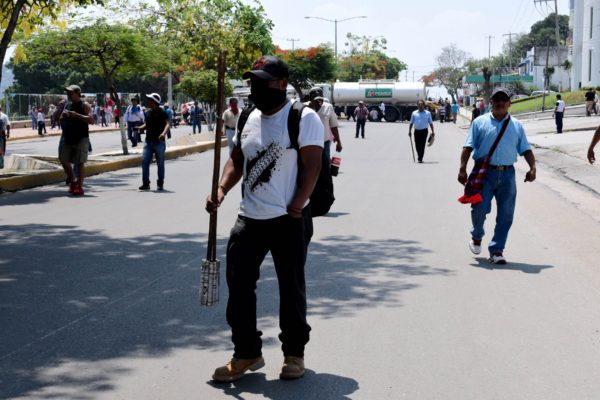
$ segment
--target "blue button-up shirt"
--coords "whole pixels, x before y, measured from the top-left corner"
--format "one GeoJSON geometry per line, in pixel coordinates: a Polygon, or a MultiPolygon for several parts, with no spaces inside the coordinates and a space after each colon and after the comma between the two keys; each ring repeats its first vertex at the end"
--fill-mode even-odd
{"type": "Polygon", "coordinates": [[[421,112],[418,110],[414,110],[411,116],[410,123],[413,124],[416,130],[420,130],[427,129],[428,125],[432,123],[432,119],[431,114],[427,109],[421,112]]]}
{"type": "MultiPolygon", "coordinates": [[[[492,113],[488,113],[476,118],[473,122],[469,131],[464,147],[469,147],[473,149],[473,158],[478,159],[487,156],[487,155],[499,133],[504,122],[508,115],[501,121],[494,118],[492,113]]],[[[522,124],[511,115],[511,120],[492,157],[490,163],[494,165],[513,165],[517,160],[517,156],[531,149],[529,144],[522,124]]]]}

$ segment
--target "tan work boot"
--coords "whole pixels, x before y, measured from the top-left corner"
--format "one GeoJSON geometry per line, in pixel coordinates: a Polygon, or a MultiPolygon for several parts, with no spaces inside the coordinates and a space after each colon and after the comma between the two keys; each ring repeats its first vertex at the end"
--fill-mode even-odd
{"type": "Polygon", "coordinates": [[[303,358],[291,356],[286,356],[284,359],[284,363],[280,375],[280,379],[297,379],[303,377],[305,369],[304,362],[303,358]]]}
{"type": "Polygon", "coordinates": [[[244,359],[232,358],[225,366],[217,368],[213,374],[212,379],[217,382],[232,382],[241,378],[247,370],[255,371],[265,366],[263,356],[250,359],[244,359]]]}

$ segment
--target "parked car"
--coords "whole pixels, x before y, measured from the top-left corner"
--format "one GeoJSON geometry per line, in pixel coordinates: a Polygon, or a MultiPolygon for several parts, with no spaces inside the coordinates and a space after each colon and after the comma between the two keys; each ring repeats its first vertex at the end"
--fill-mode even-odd
{"type": "Polygon", "coordinates": [[[526,98],[530,97],[529,96],[522,94],[516,94],[511,97],[511,100],[521,99],[526,98]]]}
{"type": "MultiPolygon", "coordinates": [[[[534,96],[538,96],[543,94],[545,92],[540,90],[538,91],[533,91],[531,94],[532,98],[534,96]]],[[[556,94],[557,92],[551,90],[547,90],[545,91],[546,95],[552,94],[556,94]]]]}

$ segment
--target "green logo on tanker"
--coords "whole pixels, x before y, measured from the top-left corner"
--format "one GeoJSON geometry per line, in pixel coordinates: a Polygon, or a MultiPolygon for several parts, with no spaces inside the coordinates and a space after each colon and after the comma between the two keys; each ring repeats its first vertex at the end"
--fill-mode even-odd
{"type": "Polygon", "coordinates": [[[365,89],[365,97],[368,98],[392,98],[392,89],[374,88],[370,88],[372,89],[365,89]]]}

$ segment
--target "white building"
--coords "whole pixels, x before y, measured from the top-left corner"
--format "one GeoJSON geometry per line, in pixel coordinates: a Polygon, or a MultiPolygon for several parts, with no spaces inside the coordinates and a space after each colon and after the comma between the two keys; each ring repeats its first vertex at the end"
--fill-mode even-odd
{"type": "Polygon", "coordinates": [[[600,86],[600,0],[570,0],[570,29],[572,32],[572,42],[570,51],[572,66],[571,76],[573,89],[584,87],[596,86],[600,86]]]}
{"type": "Polygon", "coordinates": [[[554,66],[554,73],[550,76],[550,80],[549,84],[565,89],[569,88],[569,83],[570,79],[569,72],[562,65],[567,58],[568,54],[568,50],[565,46],[560,48],[560,60],[559,60],[556,46],[549,46],[549,55],[546,46],[535,47],[528,51],[526,56],[518,66],[519,75],[524,76],[530,76],[534,79],[528,85],[535,86],[537,90],[544,90],[544,72],[547,60],[549,66],[554,66]],[[557,65],[560,61],[561,66],[557,65]]]}

